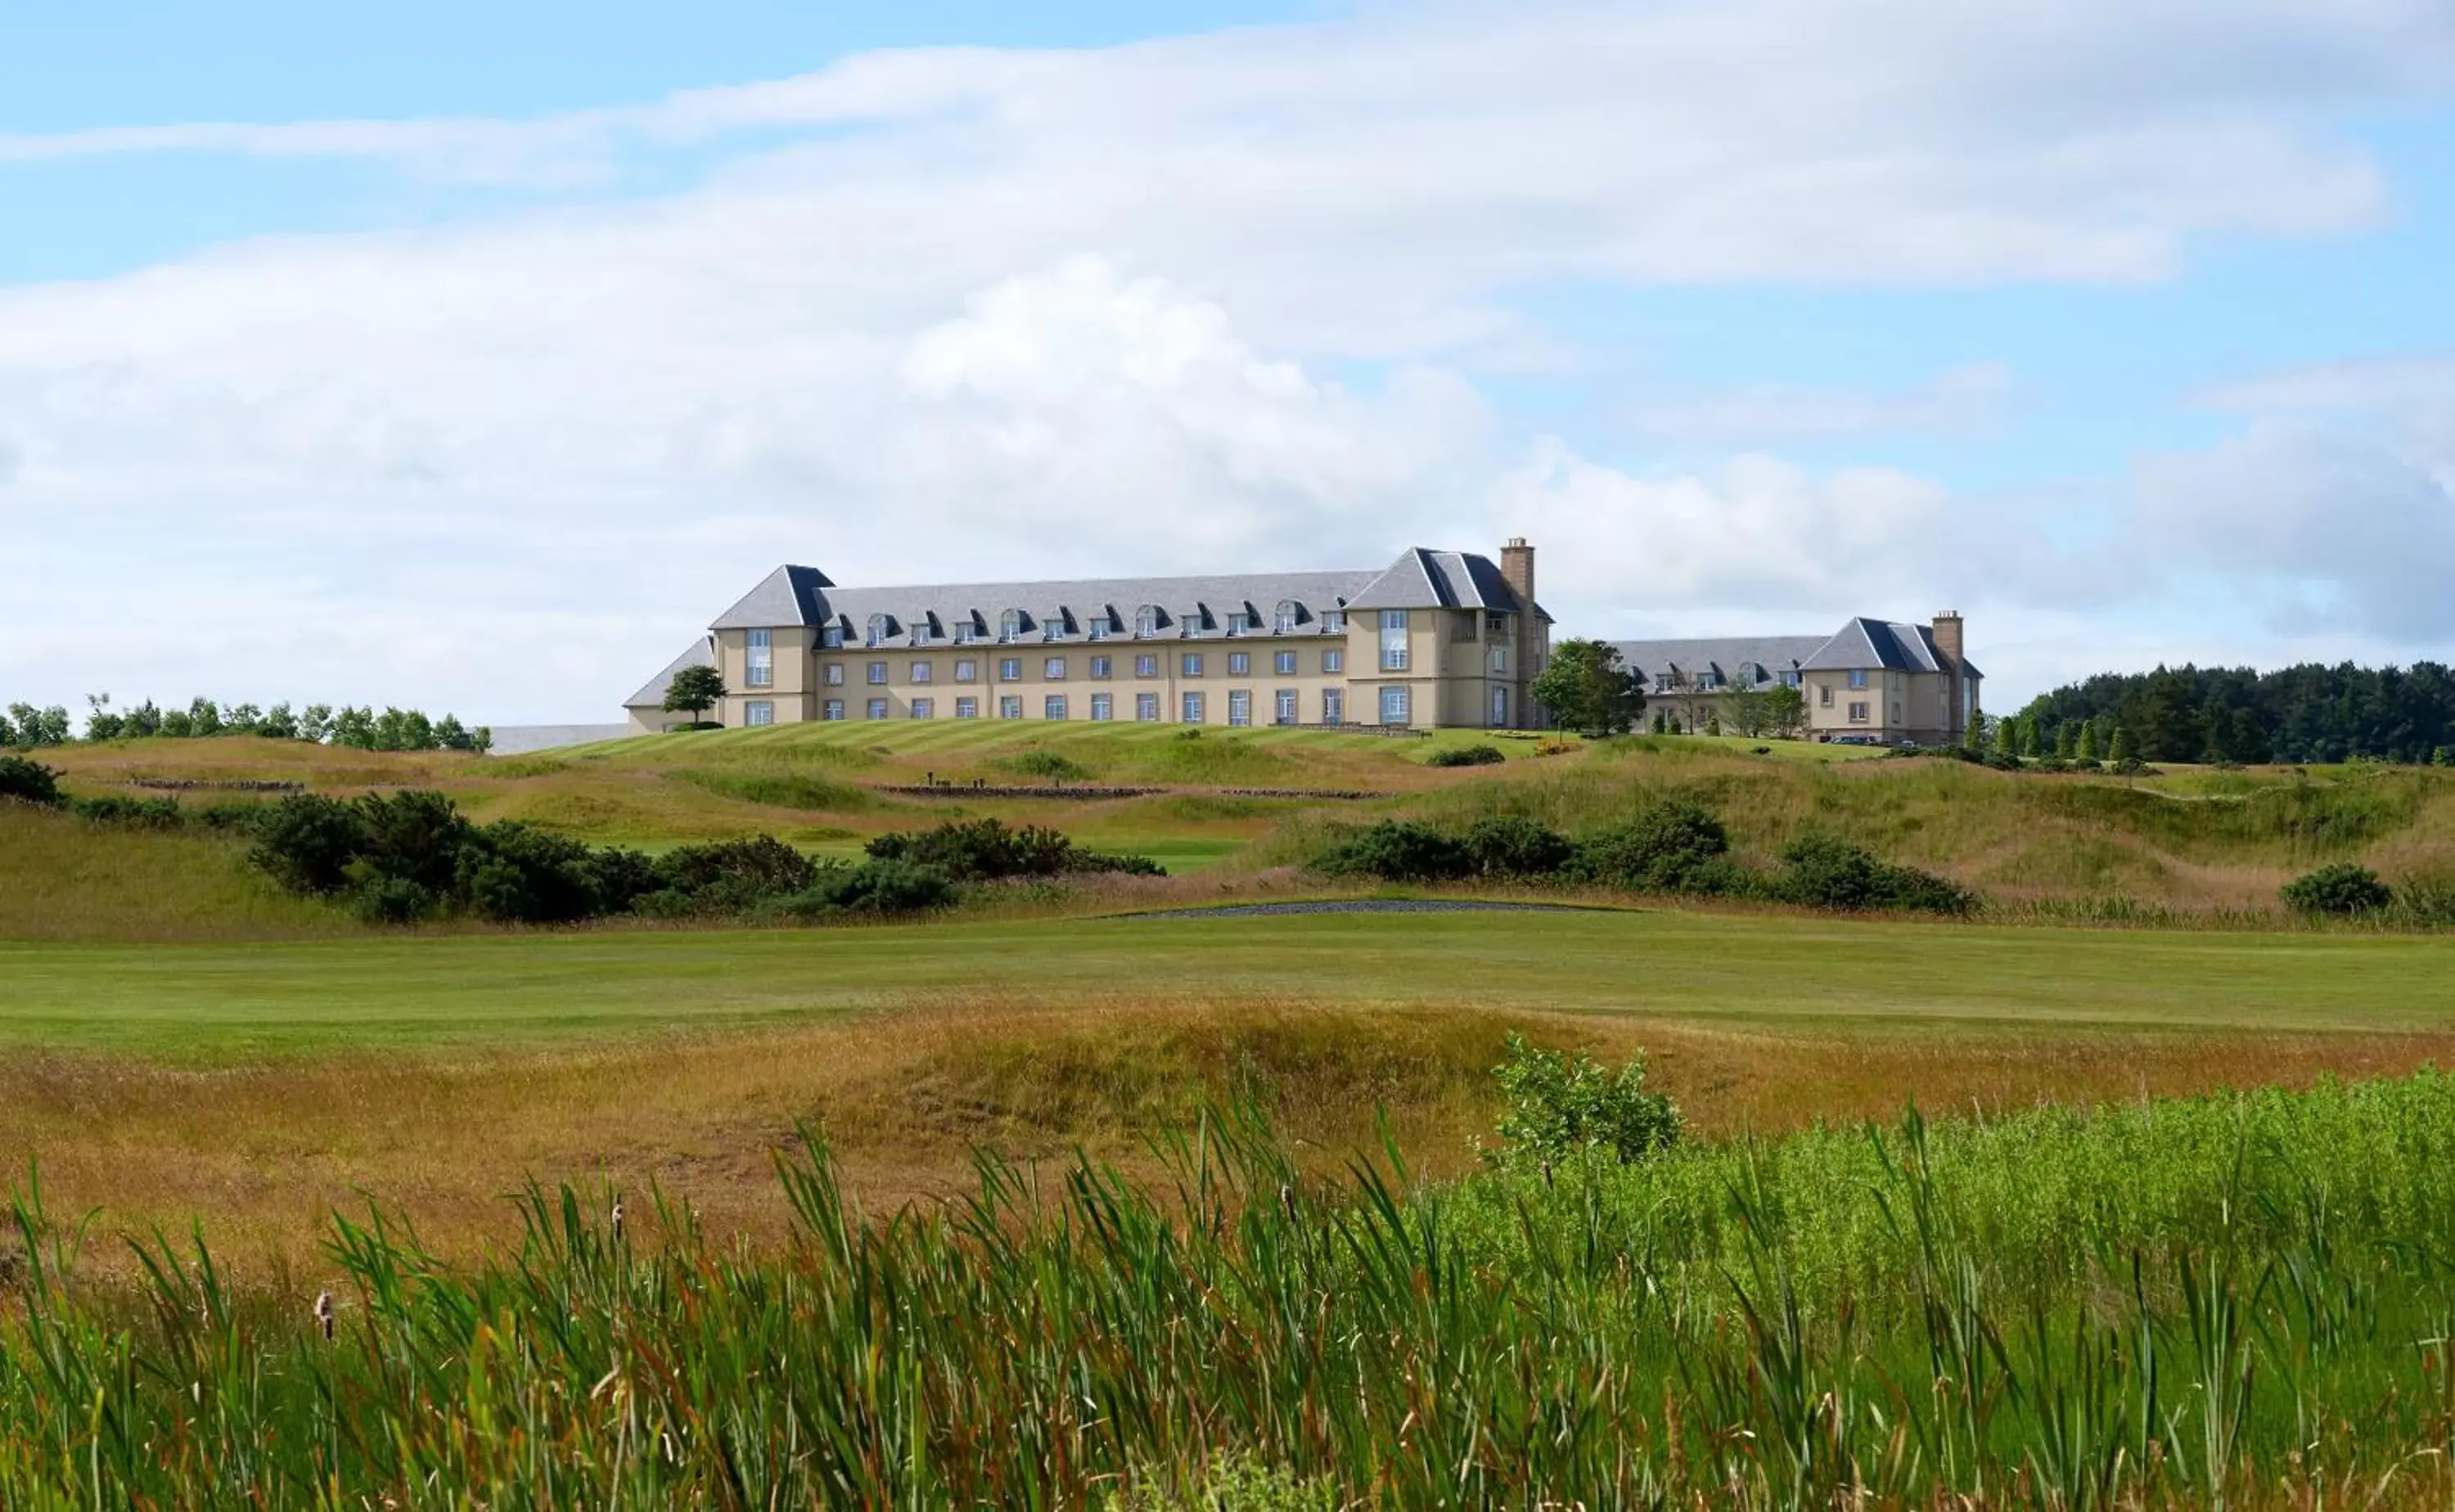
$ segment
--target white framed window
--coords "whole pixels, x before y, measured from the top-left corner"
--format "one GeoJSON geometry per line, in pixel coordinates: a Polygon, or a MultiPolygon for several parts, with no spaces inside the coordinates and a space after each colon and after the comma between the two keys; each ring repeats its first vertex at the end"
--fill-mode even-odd
{"type": "Polygon", "coordinates": [[[1820,684],[1817,689],[1819,707],[1830,708],[1834,705],[1833,688],[1828,684],[1820,684]]]}
{"type": "Polygon", "coordinates": [[[1322,699],[1323,722],[1328,725],[1335,726],[1344,723],[1344,690],[1330,689],[1323,691],[1322,699]]]}
{"type": "Polygon", "coordinates": [[[759,699],[746,702],[744,706],[744,723],[748,726],[756,727],[772,725],[775,721],[775,707],[771,700],[759,699]]]}
{"type": "Polygon", "coordinates": [[[1204,722],[1204,695],[1198,692],[1187,692],[1182,696],[1182,722],[1188,724],[1200,724],[1204,722]]]}
{"type": "Polygon", "coordinates": [[[1327,675],[1343,674],[1344,656],[1343,649],[1325,649],[1322,654],[1322,672],[1327,675]]]}
{"type": "Polygon", "coordinates": [[[1016,696],[1002,696],[999,700],[999,716],[1003,719],[1021,719],[1023,716],[1023,699],[1016,696]]]}
{"type": "Polygon", "coordinates": [[[822,710],[822,719],[830,722],[842,721],[845,717],[845,705],[843,699],[824,699],[822,710]]]}
{"type": "Polygon", "coordinates": [[[909,681],[915,684],[927,684],[933,682],[934,671],[934,663],[926,660],[915,660],[909,664],[909,681]]]}
{"type": "Polygon", "coordinates": [[[844,632],[841,624],[828,624],[822,631],[822,645],[827,649],[841,649],[844,643],[844,632]]]}
{"type": "Polygon", "coordinates": [[[977,660],[966,658],[956,659],[954,666],[954,680],[959,683],[973,683],[979,681],[979,664],[977,660]]]}
{"type": "Polygon", "coordinates": [[[1136,717],[1138,721],[1154,722],[1160,719],[1161,716],[1159,696],[1152,693],[1143,693],[1136,696],[1136,717]]]}
{"type": "Polygon", "coordinates": [[[873,720],[882,720],[889,717],[890,704],[887,698],[870,698],[866,704],[866,718],[873,720]]]}
{"type": "Polygon", "coordinates": [[[767,629],[752,629],[747,632],[745,680],[749,686],[760,687],[773,686],[773,666],[772,632],[767,629]]]}
{"type": "Polygon", "coordinates": [[[866,645],[873,648],[883,645],[888,637],[890,621],[889,617],[882,613],[868,617],[866,628],[866,645]]]}
{"type": "Polygon", "coordinates": [[[1094,721],[1110,721],[1113,717],[1113,696],[1106,694],[1099,694],[1091,696],[1089,703],[1089,718],[1094,721]]]}
{"type": "Polygon", "coordinates": [[[1045,658],[1044,666],[1044,680],[1063,680],[1066,675],[1066,659],[1060,656],[1045,658]]]}
{"type": "Polygon", "coordinates": [[[1000,641],[1009,643],[1017,639],[1022,633],[1024,617],[1020,611],[1008,609],[1001,617],[1000,641]]]}
{"type": "Polygon", "coordinates": [[[872,661],[866,664],[866,681],[872,685],[885,685],[888,681],[888,664],[884,661],[872,661]]]}
{"type": "Polygon", "coordinates": [[[1250,656],[1248,653],[1238,652],[1230,654],[1228,659],[1228,675],[1235,676],[1248,675],[1250,671],[1250,656]]]}
{"type": "Polygon", "coordinates": [[[1087,637],[1095,642],[1108,639],[1114,624],[1106,610],[1094,614],[1087,623],[1087,637]]]}
{"type": "Polygon", "coordinates": [[[1408,613],[1404,610],[1384,610],[1380,618],[1380,663],[1382,671],[1404,671],[1409,669],[1408,613]]]}
{"type": "Polygon", "coordinates": [[[909,716],[918,719],[926,719],[934,717],[934,698],[924,696],[912,699],[909,706],[909,716]]]}
{"type": "Polygon", "coordinates": [[[1243,611],[1230,612],[1228,622],[1228,635],[1242,635],[1248,633],[1252,627],[1250,615],[1243,611]]]}
{"type": "Polygon", "coordinates": [[[1294,675],[1297,671],[1297,654],[1290,650],[1277,652],[1274,658],[1274,669],[1277,675],[1294,675]]]}
{"type": "Polygon", "coordinates": [[[1204,655],[1199,653],[1188,653],[1183,655],[1181,662],[1182,675],[1187,676],[1200,676],[1204,675],[1204,655]]]}
{"type": "Polygon", "coordinates": [[[1230,726],[1250,726],[1252,722],[1252,696],[1249,691],[1236,690],[1228,695],[1228,721],[1230,726]]]}
{"type": "Polygon", "coordinates": [[[999,665],[999,680],[1007,682],[1018,681],[1022,678],[1022,663],[1021,658],[1001,658],[999,665]]]}
{"type": "Polygon", "coordinates": [[[1869,714],[1869,704],[1865,701],[1853,701],[1848,704],[1847,716],[1850,721],[1856,723],[1864,723],[1868,721],[1869,714]]]}
{"type": "Polygon", "coordinates": [[[1274,633],[1281,635],[1292,634],[1297,630],[1300,615],[1299,606],[1292,601],[1282,601],[1276,606],[1273,622],[1274,633]]]}
{"type": "Polygon", "coordinates": [[[973,619],[966,617],[957,622],[954,636],[955,642],[960,645],[973,644],[979,637],[979,628],[973,619]]]}
{"type": "Polygon", "coordinates": [[[1510,690],[1504,686],[1491,689],[1491,725],[1495,728],[1507,728],[1510,723],[1510,690]]]}
{"type": "Polygon", "coordinates": [[[1298,696],[1296,691],[1291,689],[1277,690],[1274,698],[1274,723],[1283,726],[1293,726],[1298,721],[1298,696]]]}
{"type": "Polygon", "coordinates": [[[979,717],[979,700],[977,696],[960,696],[955,699],[954,708],[954,716],[959,719],[967,719],[979,717]]]}
{"type": "Polygon", "coordinates": [[[1324,634],[1344,634],[1347,629],[1347,614],[1342,608],[1326,612],[1322,617],[1322,628],[1324,634]]]}
{"type": "Polygon", "coordinates": [[[1867,671],[1860,669],[1853,669],[1848,674],[1848,686],[1853,690],[1863,690],[1869,686],[1869,676],[1867,671]]]}
{"type": "Polygon", "coordinates": [[[1137,610],[1135,632],[1137,638],[1147,638],[1157,635],[1159,628],[1159,610],[1154,606],[1144,606],[1137,610]]]}
{"type": "Polygon", "coordinates": [[[1157,676],[1157,656],[1150,655],[1140,655],[1135,657],[1135,674],[1138,678],[1149,678],[1157,676]]]}
{"type": "Polygon", "coordinates": [[[1486,616],[1486,630],[1488,638],[1501,638],[1508,635],[1510,628],[1508,615],[1504,613],[1491,613],[1486,616]]]}
{"type": "Polygon", "coordinates": [[[1112,675],[1112,659],[1105,655],[1090,657],[1089,674],[1094,680],[1108,680],[1112,675]]]}
{"type": "Polygon", "coordinates": [[[825,686],[840,687],[844,684],[844,664],[838,662],[824,664],[822,671],[822,679],[825,686]]]}
{"type": "Polygon", "coordinates": [[[1050,695],[1044,699],[1044,717],[1050,720],[1065,720],[1068,716],[1068,707],[1066,696],[1062,695],[1050,695]]]}
{"type": "Polygon", "coordinates": [[[1500,643],[1490,646],[1490,660],[1491,674],[1499,675],[1507,675],[1510,670],[1509,647],[1500,643]]]}
{"type": "Polygon", "coordinates": [[[1385,725],[1406,725],[1410,723],[1410,689],[1404,685],[1390,685],[1382,688],[1380,696],[1380,722],[1385,725]]]}

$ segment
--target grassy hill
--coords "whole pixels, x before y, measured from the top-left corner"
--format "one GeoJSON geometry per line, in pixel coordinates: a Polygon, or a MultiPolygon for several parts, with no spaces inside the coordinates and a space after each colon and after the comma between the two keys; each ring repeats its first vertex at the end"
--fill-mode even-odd
{"type": "MultiPolygon", "coordinates": [[[[2234,771],[2179,768],[2150,777],[1997,772],[1941,759],[1886,760],[1856,748],[1696,737],[1637,737],[1595,743],[1445,732],[1420,740],[1296,730],[1186,731],[1167,726],[941,723],[805,725],[642,737],[517,757],[364,753],[248,738],[120,742],[45,753],[76,792],[159,795],[172,783],[188,803],[263,800],[237,784],[285,781],[334,794],[416,786],[444,790],[477,820],[515,818],[587,840],[651,848],[767,832],[819,855],[853,856],[877,834],[983,815],[1058,827],[1086,845],[1150,856],[1177,875],[1280,886],[1342,826],[1409,815],[1457,825],[1488,813],[1525,813],[1569,831],[1610,820],[1668,794],[1695,797],[1720,812],[1745,859],[1762,861],[1803,828],[1816,827],[1979,888],[1998,917],[2077,920],[2281,921],[2274,897],[2283,880],[2323,860],[2358,859],[2394,879],[2455,877],[2455,773],[2373,766],[2234,771]],[[1425,761],[1434,752],[1488,742],[1508,757],[1497,766],[1437,769],[1425,761]],[[1143,796],[1087,796],[1077,789],[1156,788],[1143,796]]],[[[343,927],[264,895],[228,841],[115,835],[18,816],[0,871],[0,938],[208,937],[343,927]],[[170,878],[152,899],[139,898],[123,877],[170,878]]]]}

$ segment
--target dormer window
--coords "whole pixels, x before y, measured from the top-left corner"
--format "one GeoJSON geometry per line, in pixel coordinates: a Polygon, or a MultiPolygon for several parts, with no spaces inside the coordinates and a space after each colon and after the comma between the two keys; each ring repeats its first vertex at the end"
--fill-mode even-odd
{"type": "Polygon", "coordinates": [[[1090,640],[1099,641],[1108,639],[1113,624],[1112,612],[1104,608],[1095,612],[1088,622],[1087,635],[1090,640]]]}
{"type": "Polygon", "coordinates": [[[1155,607],[1146,605],[1137,610],[1135,635],[1137,638],[1148,638],[1156,635],[1159,629],[1160,611],[1155,607]]]}
{"type": "Polygon", "coordinates": [[[1287,635],[1294,633],[1297,628],[1301,613],[1300,606],[1291,600],[1282,600],[1276,607],[1273,622],[1274,634],[1287,635]]]}
{"type": "Polygon", "coordinates": [[[968,615],[957,622],[954,638],[958,644],[972,644],[978,637],[979,628],[975,620],[968,615]]]}
{"type": "Polygon", "coordinates": [[[1241,635],[1248,633],[1251,627],[1251,617],[1246,611],[1238,610],[1230,613],[1228,623],[1228,635],[1241,635]]]}
{"type": "Polygon", "coordinates": [[[844,643],[844,631],[842,625],[837,623],[829,623],[823,627],[822,635],[822,645],[828,649],[841,649],[844,643]]]}
{"type": "Polygon", "coordinates": [[[1011,642],[1018,639],[1024,628],[1025,616],[1020,610],[1008,610],[1002,615],[1000,636],[1001,642],[1011,642]]]}
{"type": "Polygon", "coordinates": [[[882,613],[869,616],[866,629],[866,646],[877,647],[884,644],[890,632],[891,617],[882,613]]]}
{"type": "Polygon", "coordinates": [[[1344,609],[1333,609],[1325,612],[1322,617],[1322,627],[1325,634],[1345,634],[1347,629],[1347,616],[1344,609]]]}

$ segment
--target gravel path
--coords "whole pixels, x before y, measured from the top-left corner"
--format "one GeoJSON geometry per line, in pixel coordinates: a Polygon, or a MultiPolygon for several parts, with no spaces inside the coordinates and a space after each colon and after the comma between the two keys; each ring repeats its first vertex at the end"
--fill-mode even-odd
{"type": "Polygon", "coordinates": [[[1459,899],[1337,899],[1329,900],[1268,902],[1185,908],[1112,916],[1125,918],[1167,919],[1260,917],[1322,914],[1411,914],[1486,912],[1609,912],[1587,905],[1459,899]]]}

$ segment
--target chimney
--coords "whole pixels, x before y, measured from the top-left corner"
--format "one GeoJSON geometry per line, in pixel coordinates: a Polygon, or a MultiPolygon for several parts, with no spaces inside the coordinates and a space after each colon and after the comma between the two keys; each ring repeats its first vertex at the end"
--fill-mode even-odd
{"type": "Polygon", "coordinates": [[[1932,634],[1947,676],[1945,703],[1951,733],[1958,734],[1966,729],[1968,710],[1964,706],[1966,680],[1963,671],[1963,618],[1957,610],[1948,609],[1937,613],[1932,621],[1932,634]]]}
{"type": "Polygon", "coordinates": [[[1530,614],[1533,608],[1535,592],[1534,549],[1522,537],[1510,537],[1501,554],[1501,571],[1504,578],[1517,595],[1530,614]]]}

